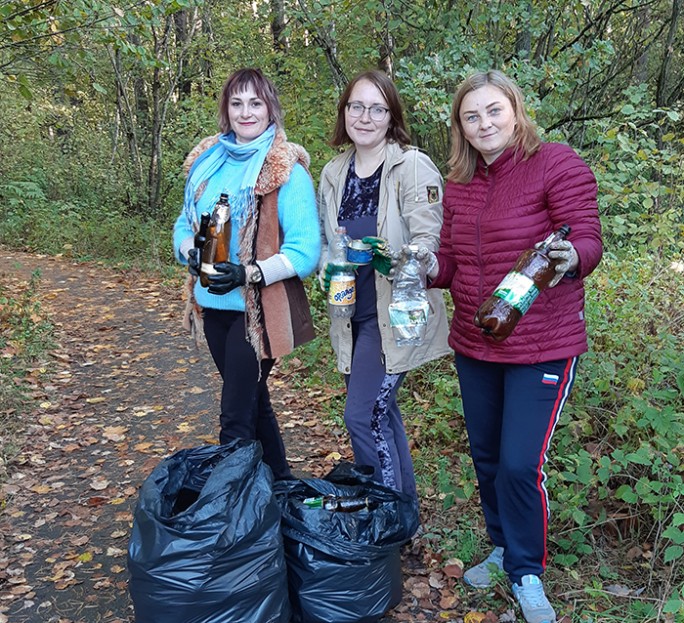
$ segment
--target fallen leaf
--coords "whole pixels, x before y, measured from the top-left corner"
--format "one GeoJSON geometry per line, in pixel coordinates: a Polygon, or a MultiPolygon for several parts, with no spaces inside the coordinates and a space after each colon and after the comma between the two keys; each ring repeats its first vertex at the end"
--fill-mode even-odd
{"type": "Polygon", "coordinates": [[[109,485],[109,481],[101,477],[93,479],[90,483],[90,487],[95,490],[102,490],[106,489],[109,485]]]}

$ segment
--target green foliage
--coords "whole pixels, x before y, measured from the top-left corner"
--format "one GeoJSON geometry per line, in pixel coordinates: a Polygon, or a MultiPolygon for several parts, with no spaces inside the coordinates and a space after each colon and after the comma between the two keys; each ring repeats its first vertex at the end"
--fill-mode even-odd
{"type": "MultiPolygon", "coordinates": [[[[20,197],[9,195],[10,199],[4,218],[0,223],[0,243],[27,250],[51,254],[64,254],[81,259],[97,258],[124,265],[134,265],[139,268],[161,269],[173,259],[173,253],[168,233],[170,226],[160,229],[157,223],[147,219],[126,216],[107,205],[99,205],[95,208],[82,204],[35,199],[28,201],[24,195],[20,197]]],[[[0,187],[0,192],[7,192],[6,187],[0,187]]]]}
{"type": "Polygon", "coordinates": [[[654,570],[669,564],[674,578],[684,582],[684,541],[682,505],[684,501],[684,457],[681,444],[684,433],[684,315],[681,308],[684,292],[684,273],[680,264],[660,257],[633,253],[619,259],[609,254],[588,284],[587,319],[591,334],[590,352],[581,358],[577,383],[570,403],[555,436],[556,447],[548,473],[548,486],[553,492],[553,510],[561,537],[552,537],[560,550],[555,562],[572,565],[594,550],[594,543],[602,533],[616,534],[632,543],[648,544],[654,570]]]}
{"type": "Polygon", "coordinates": [[[30,372],[40,374],[40,366],[44,364],[44,358],[52,345],[52,327],[43,314],[34,293],[39,281],[39,274],[35,272],[27,286],[19,291],[4,281],[0,282],[0,425],[4,433],[0,438],[0,481],[4,480],[6,460],[14,453],[13,436],[18,419],[16,414],[23,411],[28,401],[27,390],[27,378],[30,372]]]}

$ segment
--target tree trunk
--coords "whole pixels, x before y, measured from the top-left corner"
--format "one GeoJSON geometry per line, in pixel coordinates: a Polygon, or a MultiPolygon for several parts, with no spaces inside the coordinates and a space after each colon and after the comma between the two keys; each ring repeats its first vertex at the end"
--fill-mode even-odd
{"type": "Polygon", "coordinates": [[[671,60],[671,56],[674,52],[673,45],[680,15],[682,0],[673,0],[669,29],[663,51],[663,57],[658,76],[656,92],[656,107],[670,106],[678,97],[679,91],[676,89],[667,94],[667,89],[669,77],[669,68],[671,60]]]}
{"type": "MultiPolygon", "coordinates": [[[[174,14],[174,18],[176,42],[176,47],[182,47],[185,43],[188,37],[188,33],[189,29],[188,24],[188,11],[184,9],[174,14]]],[[[179,80],[178,91],[180,97],[191,96],[192,84],[187,72],[185,70],[179,80]]]]}

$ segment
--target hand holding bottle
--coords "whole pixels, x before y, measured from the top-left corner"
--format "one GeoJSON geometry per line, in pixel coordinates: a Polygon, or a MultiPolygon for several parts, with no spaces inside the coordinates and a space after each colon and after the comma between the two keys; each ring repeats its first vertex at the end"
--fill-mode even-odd
{"type": "Polygon", "coordinates": [[[431,279],[436,277],[439,269],[437,256],[424,245],[415,245],[416,252],[411,251],[410,245],[403,245],[399,253],[393,254],[392,259],[392,270],[390,275],[393,276],[397,266],[405,261],[408,256],[412,255],[417,259],[421,266],[425,276],[431,279]]]}
{"type": "Polygon", "coordinates": [[[194,247],[189,249],[187,253],[188,265],[188,270],[190,274],[196,277],[200,277],[201,259],[201,251],[198,247],[194,247]]]}
{"type": "Polygon", "coordinates": [[[213,265],[218,274],[208,275],[209,286],[208,291],[213,294],[222,295],[226,294],[238,287],[246,284],[246,271],[244,266],[228,262],[224,262],[213,265]]]}
{"type": "Polygon", "coordinates": [[[548,254],[549,258],[560,261],[555,267],[556,275],[550,283],[548,287],[553,287],[558,284],[566,273],[572,273],[577,269],[579,262],[579,257],[572,243],[568,240],[562,240],[551,243],[548,254]]]}
{"type": "Polygon", "coordinates": [[[331,277],[335,274],[350,271],[354,271],[357,267],[357,265],[349,263],[343,264],[335,264],[328,262],[326,262],[320,274],[320,281],[321,287],[325,292],[329,292],[331,277]]]}

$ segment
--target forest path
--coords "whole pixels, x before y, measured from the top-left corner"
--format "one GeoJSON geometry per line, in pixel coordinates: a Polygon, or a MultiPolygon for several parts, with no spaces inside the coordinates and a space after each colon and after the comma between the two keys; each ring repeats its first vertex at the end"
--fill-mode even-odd
{"type": "MultiPolygon", "coordinates": [[[[126,552],[138,490],[147,475],[165,457],[183,448],[216,443],[218,422],[219,376],[207,350],[198,350],[181,327],[182,303],[178,287],[163,285],[158,277],[130,272],[119,272],[91,264],[77,264],[66,258],[31,255],[0,248],[2,282],[12,292],[12,284],[24,288],[34,271],[39,271],[38,300],[55,327],[57,344],[51,352],[56,371],[48,382],[40,369],[31,373],[33,412],[23,415],[23,439],[0,495],[0,623],[130,623],[134,615],[127,588],[126,552]]],[[[345,459],[352,459],[344,432],[322,425],[320,395],[293,387],[286,375],[276,367],[269,381],[290,461],[297,476],[321,476],[332,467],[331,451],[345,459]]],[[[404,602],[384,618],[383,622],[434,620],[440,609],[421,597],[430,595],[425,568],[413,555],[404,602]]]]}

